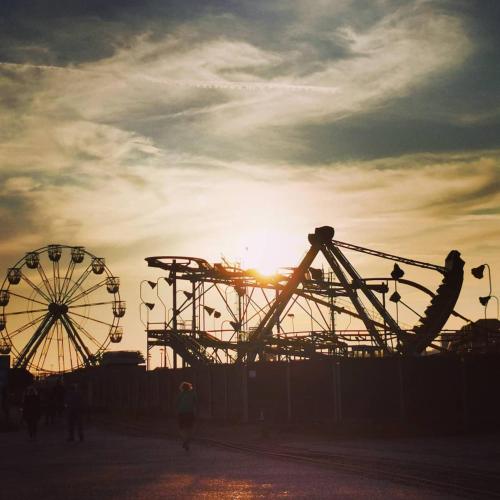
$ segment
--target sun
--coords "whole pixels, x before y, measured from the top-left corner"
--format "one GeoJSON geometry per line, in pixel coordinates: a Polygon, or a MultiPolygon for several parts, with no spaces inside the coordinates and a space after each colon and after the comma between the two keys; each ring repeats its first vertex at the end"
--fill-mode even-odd
{"type": "Polygon", "coordinates": [[[246,233],[240,237],[240,241],[238,242],[241,267],[245,269],[254,269],[264,276],[268,276],[277,273],[280,268],[296,266],[302,252],[298,246],[295,238],[288,233],[282,231],[264,230],[254,230],[246,233]]]}

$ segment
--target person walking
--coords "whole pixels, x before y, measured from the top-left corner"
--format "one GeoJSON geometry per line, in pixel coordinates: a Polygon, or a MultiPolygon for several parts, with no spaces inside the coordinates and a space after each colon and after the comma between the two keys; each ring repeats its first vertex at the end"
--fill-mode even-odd
{"type": "Polygon", "coordinates": [[[83,397],[79,389],[78,385],[75,383],[70,385],[69,389],[66,394],[66,404],[68,424],[68,441],[73,442],[75,438],[75,430],[77,431],[80,443],[84,440],[83,422],[84,404],[83,397]]]}
{"type": "Polygon", "coordinates": [[[51,405],[53,403],[54,417],[61,421],[63,415],[66,399],[66,389],[61,379],[58,379],[55,385],[52,390],[51,398],[52,400],[51,405]]]}
{"type": "Polygon", "coordinates": [[[180,386],[180,391],[177,397],[176,406],[179,430],[182,440],[182,447],[187,451],[189,451],[195,420],[197,405],[197,397],[192,384],[188,382],[182,382],[180,386]]]}
{"type": "Polygon", "coordinates": [[[41,412],[41,405],[40,396],[34,385],[29,385],[24,394],[22,407],[23,417],[27,425],[29,437],[30,441],[35,441],[37,437],[37,427],[41,412]]]}
{"type": "Polygon", "coordinates": [[[9,389],[7,385],[4,385],[2,389],[1,405],[3,414],[4,414],[5,423],[8,425],[10,424],[10,415],[11,399],[11,394],[9,389]]]}

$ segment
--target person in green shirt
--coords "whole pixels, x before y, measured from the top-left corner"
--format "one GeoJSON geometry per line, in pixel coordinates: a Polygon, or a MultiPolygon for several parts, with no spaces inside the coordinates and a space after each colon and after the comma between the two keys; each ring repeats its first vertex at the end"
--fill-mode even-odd
{"type": "Polygon", "coordinates": [[[182,382],[180,386],[180,391],[177,397],[176,404],[176,409],[177,413],[179,430],[182,438],[182,445],[185,450],[189,452],[190,443],[194,425],[197,406],[197,397],[195,392],[191,383],[187,382],[182,382]]]}

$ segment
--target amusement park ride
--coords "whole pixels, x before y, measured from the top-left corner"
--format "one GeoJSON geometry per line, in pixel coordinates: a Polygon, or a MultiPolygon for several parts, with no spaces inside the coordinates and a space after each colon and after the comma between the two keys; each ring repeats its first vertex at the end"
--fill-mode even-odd
{"type": "Polygon", "coordinates": [[[201,258],[173,256],[146,257],[147,265],[168,272],[155,282],[146,280],[141,283],[141,319],[146,327],[148,359],[153,348],[161,347],[164,356],[163,365],[177,366],[178,358],[183,364],[249,362],[260,360],[311,359],[332,356],[363,356],[420,355],[429,348],[446,352],[440,335],[451,314],[467,322],[471,321],[453,310],[462,288],[464,263],[458,251],[451,251],[441,266],[404,258],[335,240],[333,227],[324,226],[308,236],[310,247],[298,266],[272,276],[263,276],[254,270],[244,270],[227,262],[212,264],[201,258]],[[343,249],[395,261],[391,275],[384,278],[362,278],[345,255],[343,249]],[[442,282],[435,293],[419,283],[403,278],[404,272],[399,264],[413,266],[436,271],[442,275],[442,282]],[[403,302],[397,290],[397,284],[409,286],[430,297],[430,303],[422,315],[403,302]],[[388,300],[397,308],[401,304],[420,317],[416,326],[405,328],[390,313],[386,301],[390,283],[394,289],[388,300]],[[336,319],[341,313],[359,324],[357,329],[338,329],[336,319]],[[296,333],[293,323],[296,314],[309,317],[310,329],[296,333]],[[150,321],[156,305],[163,310],[163,320],[150,321]],[[207,327],[211,318],[228,327],[219,329],[207,327]],[[323,259],[327,270],[311,266],[319,256],[323,259]],[[156,297],[149,303],[143,296],[155,293],[156,297]],[[293,331],[285,328],[290,319],[293,331]]]}
{"type": "Polygon", "coordinates": [[[95,365],[110,342],[120,342],[123,333],[118,321],[125,315],[126,306],[119,293],[120,280],[110,272],[103,258],[92,255],[82,247],[72,247],[61,245],[50,245],[28,253],[12,267],[8,269],[7,275],[0,290],[0,354],[12,354],[14,359],[13,367],[27,369],[39,373],[60,373],[95,365]]]}
{"type": "MultiPolygon", "coordinates": [[[[335,240],[333,227],[323,226],[308,236],[310,246],[299,264],[270,276],[226,262],[212,264],[201,258],[174,256],[157,256],[145,258],[149,266],[167,272],[155,281],[143,280],[141,284],[140,316],[147,334],[147,358],[148,368],[152,350],[160,348],[162,367],[211,363],[238,363],[300,359],[318,359],[336,356],[414,356],[433,351],[443,352],[460,350],[460,331],[443,330],[450,316],[455,316],[466,322],[467,338],[477,338],[477,332],[471,330],[472,322],[454,310],[462,286],[464,262],[456,250],[450,252],[441,266],[401,257],[335,240]],[[358,253],[395,262],[390,276],[381,278],[362,278],[343,251],[358,253]],[[421,284],[406,278],[400,265],[414,266],[439,273],[443,280],[435,293],[421,284]],[[397,286],[408,287],[425,298],[425,303],[430,303],[421,314],[403,300],[397,286]],[[415,326],[404,324],[398,314],[400,306],[419,317],[415,326]],[[349,325],[341,328],[339,318],[348,318],[349,325]],[[295,320],[308,326],[296,331],[295,320]]],[[[126,310],[125,303],[120,297],[120,280],[110,272],[103,258],[94,256],[82,247],[50,245],[28,253],[9,270],[0,290],[0,354],[12,354],[14,368],[24,368],[40,373],[60,373],[98,364],[108,344],[121,342],[123,331],[119,323],[126,310]]],[[[497,343],[498,324],[493,335],[497,343]]]]}

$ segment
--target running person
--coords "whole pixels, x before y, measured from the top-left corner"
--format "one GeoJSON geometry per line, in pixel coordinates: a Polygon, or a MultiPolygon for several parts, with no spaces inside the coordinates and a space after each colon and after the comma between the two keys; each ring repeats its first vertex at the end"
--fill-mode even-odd
{"type": "Polygon", "coordinates": [[[177,397],[176,406],[179,430],[182,438],[182,447],[188,452],[194,425],[197,403],[197,399],[196,394],[191,383],[187,382],[182,382],[180,386],[180,392],[177,397]]]}

